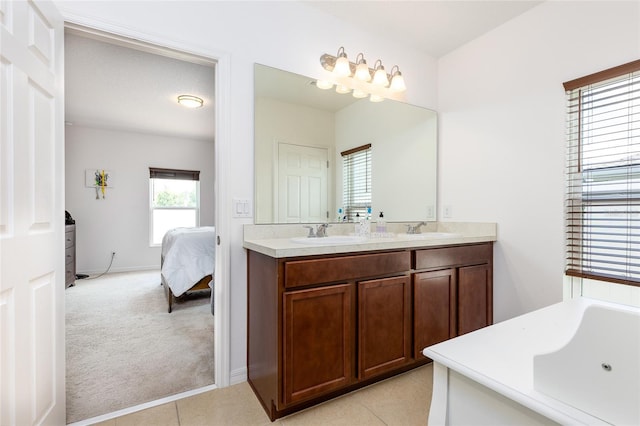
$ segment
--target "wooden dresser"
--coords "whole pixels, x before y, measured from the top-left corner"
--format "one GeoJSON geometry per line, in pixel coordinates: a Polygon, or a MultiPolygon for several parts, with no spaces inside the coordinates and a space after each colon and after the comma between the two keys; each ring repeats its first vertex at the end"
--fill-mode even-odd
{"type": "Polygon", "coordinates": [[[76,255],[75,245],[76,239],[76,225],[65,225],[65,288],[67,288],[74,285],[75,280],[76,276],[76,261],[75,263],[76,255]]]}

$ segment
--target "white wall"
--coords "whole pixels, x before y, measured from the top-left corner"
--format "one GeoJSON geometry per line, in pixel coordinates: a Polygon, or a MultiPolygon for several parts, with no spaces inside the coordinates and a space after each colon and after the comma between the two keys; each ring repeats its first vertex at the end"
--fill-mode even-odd
{"type": "MultiPolygon", "coordinates": [[[[400,65],[406,82],[410,88],[402,101],[436,110],[436,60],[386,38],[356,30],[339,20],[301,3],[291,2],[155,1],[70,1],[58,0],[57,4],[66,19],[81,24],[89,22],[103,30],[125,34],[145,34],[144,40],[164,40],[163,44],[214,58],[219,54],[228,54],[230,59],[230,87],[225,88],[231,95],[229,110],[223,112],[229,119],[225,130],[231,143],[226,148],[230,162],[225,165],[229,171],[228,194],[215,202],[232,209],[232,198],[253,199],[254,191],[253,166],[253,64],[258,63],[317,78],[324,72],[319,65],[319,58],[324,52],[333,54],[343,45],[352,56],[361,51],[369,58],[381,58],[386,64],[396,63],[400,65]]],[[[246,255],[242,245],[244,223],[252,223],[252,219],[230,219],[230,235],[220,235],[230,241],[231,330],[230,368],[233,375],[246,368],[246,255]]]]}
{"type": "Polygon", "coordinates": [[[638,2],[562,2],[548,1],[438,60],[439,96],[438,109],[440,113],[439,206],[450,205],[454,221],[494,221],[498,223],[498,242],[495,247],[494,284],[495,320],[500,321],[560,301],[562,297],[564,259],[563,218],[564,176],[564,97],[563,82],[640,58],[640,11],[638,2]]]}
{"type": "Polygon", "coordinates": [[[382,210],[387,221],[412,221],[435,220],[437,145],[437,116],[433,111],[398,102],[373,103],[365,100],[350,105],[336,113],[336,157],[334,162],[338,165],[336,172],[336,205],[342,205],[342,190],[343,180],[341,152],[368,144],[372,144],[371,160],[372,176],[372,221],[376,221],[382,210]],[[361,123],[355,127],[351,123],[361,123]]]}
{"type": "Polygon", "coordinates": [[[110,272],[160,268],[160,247],[149,247],[149,167],[171,168],[200,171],[200,222],[201,226],[214,225],[214,201],[213,197],[214,177],[214,141],[202,141],[76,126],[67,126],[65,137],[65,176],[66,184],[65,207],[76,221],[76,268],[78,273],[92,274],[106,271],[113,251],[117,253],[110,272]],[[103,169],[110,170],[114,188],[107,189],[105,198],[95,199],[95,189],[85,186],[85,169],[103,169]]]}

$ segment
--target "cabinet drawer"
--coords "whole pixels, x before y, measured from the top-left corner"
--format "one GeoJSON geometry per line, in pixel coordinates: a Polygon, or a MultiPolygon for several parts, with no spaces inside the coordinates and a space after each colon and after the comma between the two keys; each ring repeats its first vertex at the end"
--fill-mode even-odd
{"type": "Polygon", "coordinates": [[[67,248],[72,247],[75,243],[75,232],[73,231],[69,232],[65,232],[65,248],[67,248]]]}
{"type": "Polygon", "coordinates": [[[307,285],[326,283],[378,276],[388,274],[409,271],[411,266],[411,257],[409,251],[338,257],[334,258],[292,261],[285,263],[284,270],[285,286],[289,288],[307,285]]]}
{"type": "Polygon", "coordinates": [[[73,246],[66,248],[65,253],[65,264],[69,265],[68,264],[73,262],[74,261],[75,251],[75,247],[73,246]]]}
{"type": "Polygon", "coordinates": [[[65,269],[65,283],[69,283],[75,281],[75,262],[71,261],[73,262],[66,264],[65,269]]]}
{"type": "Polygon", "coordinates": [[[415,269],[423,269],[477,264],[490,263],[492,258],[492,244],[479,244],[475,245],[452,247],[436,248],[432,249],[416,250],[415,255],[415,269]]]}

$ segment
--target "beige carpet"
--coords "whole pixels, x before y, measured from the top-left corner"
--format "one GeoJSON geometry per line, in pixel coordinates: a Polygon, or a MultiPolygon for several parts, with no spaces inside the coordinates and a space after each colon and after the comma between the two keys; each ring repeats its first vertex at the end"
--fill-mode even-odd
{"type": "Polygon", "coordinates": [[[173,304],[173,313],[167,313],[167,304],[160,281],[160,271],[137,272],[109,274],[97,279],[76,281],[76,286],[66,289],[66,379],[67,423],[82,420],[214,383],[214,320],[210,308],[210,292],[206,289],[173,304]]]}

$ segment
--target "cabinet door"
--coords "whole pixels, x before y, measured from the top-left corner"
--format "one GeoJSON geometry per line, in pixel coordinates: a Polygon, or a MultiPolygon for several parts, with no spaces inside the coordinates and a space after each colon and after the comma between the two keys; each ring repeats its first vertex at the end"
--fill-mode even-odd
{"type": "Polygon", "coordinates": [[[414,274],[413,304],[414,314],[414,356],[417,360],[422,357],[421,353],[424,348],[456,336],[456,278],[455,269],[441,270],[414,274]]]}
{"type": "Polygon", "coordinates": [[[461,267],[458,271],[458,325],[457,329],[458,335],[464,334],[492,324],[492,299],[491,270],[489,265],[484,264],[475,266],[461,267]]]}
{"type": "Polygon", "coordinates": [[[358,282],[359,348],[359,379],[365,379],[390,370],[403,365],[410,361],[411,342],[410,338],[411,334],[410,277],[406,276],[358,282]]]}
{"type": "Polygon", "coordinates": [[[285,404],[296,402],[340,388],[353,382],[354,302],[352,283],[307,290],[288,292],[284,293],[283,340],[283,363],[284,387],[283,398],[285,404]]]}

